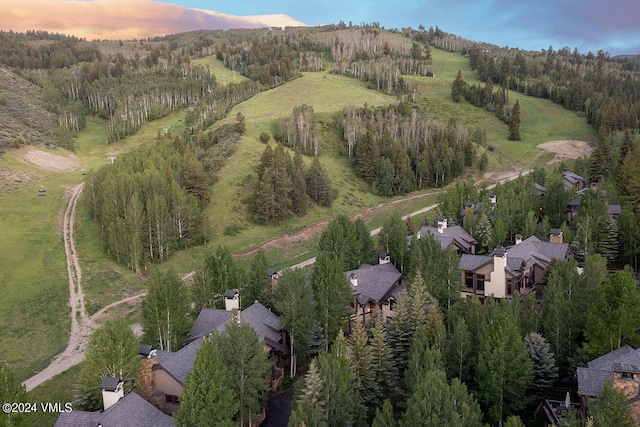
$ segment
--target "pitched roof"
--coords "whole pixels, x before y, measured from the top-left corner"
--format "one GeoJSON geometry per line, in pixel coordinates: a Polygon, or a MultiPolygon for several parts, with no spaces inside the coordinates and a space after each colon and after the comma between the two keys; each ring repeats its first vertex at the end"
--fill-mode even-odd
{"type": "Polygon", "coordinates": [[[197,352],[201,345],[202,341],[202,336],[176,352],[157,351],[157,361],[159,365],[177,381],[181,384],[183,384],[188,374],[193,368],[193,366],[197,352]]]}
{"type": "Polygon", "coordinates": [[[621,205],[617,204],[611,204],[613,205],[608,205],[607,209],[609,215],[620,215],[622,212],[621,205]]]}
{"type": "Polygon", "coordinates": [[[105,427],[126,427],[130,426],[149,427],[174,427],[175,423],[172,417],[163,413],[134,392],[131,392],[121,399],[106,411],[99,412],[74,411],[61,413],[54,427],[87,427],[90,425],[101,425],[105,427]]]}
{"type": "Polygon", "coordinates": [[[577,368],[578,384],[578,394],[588,396],[597,396],[602,391],[605,381],[613,379],[613,371],[621,371],[628,372],[637,371],[640,364],[640,349],[634,349],[626,345],[589,362],[587,368],[581,367],[577,368]]]}
{"type": "Polygon", "coordinates": [[[462,254],[458,267],[459,269],[467,271],[472,271],[476,270],[485,265],[493,262],[493,257],[489,256],[479,255],[466,254],[462,254]]]}
{"type": "Polygon", "coordinates": [[[563,174],[563,178],[564,178],[569,182],[574,185],[580,182],[584,183],[586,182],[584,178],[572,172],[564,172],[563,174]]]}
{"type": "Polygon", "coordinates": [[[220,325],[227,321],[231,318],[231,312],[226,310],[205,308],[201,310],[189,333],[189,339],[186,341],[190,342],[200,337],[208,335],[220,325]]]}
{"type": "MultiPolygon", "coordinates": [[[[250,306],[240,312],[240,320],[249,324],[257,333],[259,341],[263,341],[267,338],[278,343],[282,338],[280,331],[279,318],[263,305],[257,301],[250,306]]],[[[224,333],[226,325],[230,320],[227,321],[216,328],[219,332],[224,333]]]]}
{"type": "Polygon", "coordinates": [[[363,264],[357,269],[348,271],[344,273],[348,280],[354,273],[357,277],[357,287],[350,282],[351,290],[356,297],[360,305],[364,306],[370,302],[378,304],[386,300],[391,294],[397,286],[402,276],[402,275],[392,263],[386,263],[373,265],[369,264],[363,264]]]}
{"type": "Polygon", "coordinates": [[[118,390],[118,386],[121,382],[121,380],[117,378],[113,377],[104,377],[102,381],[100,386],[101,390],[112,391],[118,390]]]}
{"type": "Polygon", "coordinates": [[[424,226],[419,229],[418,233],[419,237],[424,236],[428,233],[435,237],[440,243],[442,249],[445,249],[453,243],[461,249],[465,251],[469,251],[470,247],[478,243],[465,229],[458,225],[450,226],[445,228],[441,228],[430,226],[424,226]]]}

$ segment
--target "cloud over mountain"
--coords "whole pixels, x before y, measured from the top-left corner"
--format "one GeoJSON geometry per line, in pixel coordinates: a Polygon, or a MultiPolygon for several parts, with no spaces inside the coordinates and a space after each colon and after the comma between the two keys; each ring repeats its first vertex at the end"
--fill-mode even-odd
{"type": "Polygon", "coordinates": [[[280,14],[249,16],[244,17],[147,0],[24,0],[0,4],[0,29],[20,32],[35,29],[74,35],[88,39],[110,39],[143,38],[201,29],[253,28],[271,26],[300,26],[305,24],[286,15],[280,14]]]}

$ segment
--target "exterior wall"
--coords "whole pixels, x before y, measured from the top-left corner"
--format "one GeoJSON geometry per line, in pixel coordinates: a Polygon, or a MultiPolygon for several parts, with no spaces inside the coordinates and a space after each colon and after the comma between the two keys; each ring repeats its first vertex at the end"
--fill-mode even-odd
{"type": "Polygon", "coordinates": [[[614,377],[612,383],[613,387],[624,392],[628,400],[638,396],[639,392],[638,374],[633,374],[633,378],[625,379],[627,378],[622,378],[620,372],[614,372],[614,377]]]}
{"type": "Polygon", "coordinates": [[[506,281],[506,274],[505,269],[507,262],[507,257],[502,257],[494,256],[493,271],[490,276],[489,280],[485,281],[485,295],[492,295],[496,298],[504,298],[506,293],[505,285],[506,281]]]}
{"type": "MultiPolygon", "coordinates": [[[[156,390],[164,392],[165,396],[168,395],[181,396],[183,388],[175,379],[162,369],[157,369],[154,373],[154,377],[156,386],[156,390]]],[[[167,402],[165,400],[163,407],[161,408],[163,412],[170,414],[178,410],[180,404],[167,402]]]]}
{"type": "Polygon", "coordinates": [[[475,293],[476,295],[481,296],[490,295],[487,292],[487,283],[490,279],[494,268],[494,264],[490,263],[474,271],[462,271],[463,296],[471,295],[475,293]],[[466,286],[466,273],[470,272],[473,273],[473,279],[474,283],[473,290],[466,286]],[[484,275],[485,279],[485,283],[484,290],[478,288],[478,275],[484,275]]]}

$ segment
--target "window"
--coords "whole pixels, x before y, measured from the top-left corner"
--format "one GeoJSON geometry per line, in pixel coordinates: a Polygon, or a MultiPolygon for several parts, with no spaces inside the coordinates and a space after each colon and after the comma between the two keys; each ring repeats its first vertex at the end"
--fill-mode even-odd
{"type": "Polygon", "coordinates": [[[394,311],[395,306],[396,304],[396,300],[392,298],[390,298],[389,301],[389,307],[390,311],[394,311]]]}
{"type": "Polygon", "coordinates": [[[507,285],[506,294],[508,295],[512,295],[513,293],[513,283],[512,278],[507,278],[506,281],[506,287],[507,285]]]}
{"type": "Polygon", "coordinates": [[[468,288],[472,289],[474,288],[473,283],[473,272],[469,271],[465,271],[465,286],[468,288]]]}
{"type": "Polygon", "coordinates": [[[481,274],[479,274],[476,276],[476,280],[477,290],[480,291],[484,292],[485,288],[485,275],[481,274]]]}
{"type": "Polygon", "coordinates": [[[166,394],[165,397],[165,402],[168,403],[175,404],[179,404],[179,398],[178,396],[166,394]]]}

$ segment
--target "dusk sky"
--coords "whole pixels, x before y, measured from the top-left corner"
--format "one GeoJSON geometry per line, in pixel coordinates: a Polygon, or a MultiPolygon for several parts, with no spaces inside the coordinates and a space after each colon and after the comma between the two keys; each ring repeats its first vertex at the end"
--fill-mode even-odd
{"type": "Polygon", "coordinates": [[[547,49],[550,45],[556,49],[567,46],[571,49],[577,47],[582,52],[604,50],[613,55],[629,53],[640,54],[640,0],[542,0],[536,1],[490,0],[486,1],[468,0],[409,0],[395,2],[387,0],[328,0],[311,2],[296,0],[245,1],[235,0],[0,0],[0,29],[19,31],[38,29],[77,35],[89,39],[145,37],[198,29],[222,29],[271,25],[316,25],[352,21],[355,25],[364,22],[378,22],[386,28],[439,26],[443,30],[472,40],[531,50],[547,49]]]}

